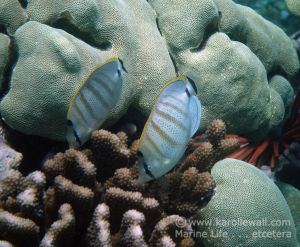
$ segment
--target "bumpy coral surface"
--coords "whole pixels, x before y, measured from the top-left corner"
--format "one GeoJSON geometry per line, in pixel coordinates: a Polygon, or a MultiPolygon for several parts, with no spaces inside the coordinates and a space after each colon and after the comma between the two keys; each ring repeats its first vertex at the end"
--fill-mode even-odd
{"type": "Polygon", "coordinates": [[[250,135],[250,132],[267,131],[277,125],[283,119],[284,111],[281,97],[272,89],[268,85],[266,74],[274,70],[278,70],[290,75],[295,73],[298,69],[298,61],[291,42],[278,27],[265,20],[250,9],[236,4],[229,0],[211,1],[193,1],[192,6],[181,1],[172,0],[163,5],[158,1],[152,0],[151,4],[158,13],[159,26],[168,43],[170,50],[179,69],[195,81],[199,89],[199,97],[203,105],[204,113],[202,124],[205,126],[213,119],[220,117],[227,122],[231,132],[250,135]],[[203,37],[209,32],[213,32],[217,30],[226,33],[231,39],[222,33],[216,33],[210,36],[208,40],[203,37]],[[216,25],[216,13],[220,12],[219,20],[216,25]],[[237,106],[235,111],[231,111],[233,104],[237,106]],[[245,131],[246,121],[251,122],[245,131]],[[190,8],[194,9],[194,14],[186,14],[191,12],[190,8]],[[193,31],[198,35],[188,36],[193,31]],[[193,27],[192,31],[185,27],[193,27]],[[276,49],[272,46],[275,41],[276,49]],[[178,19],[182,22],[178,25],[178,19]],[[247,45],[249,49],[240,43],[247,45]]]}
{"type": "Polygon", "coordinates": [[[199,226],[198,230],[202,232],[207,232],[210,237],[201,239],[205,246],[223,247],[244,246],[268,246],[297,247],[296,231],[293,219],[288,205],[280,191],[273,182],[258,169],[245,162],[233,159],[225,159],[215,164],[212,170],[212,175],[216,183],[216,192],[209,203],[200,213],[198,219],[204,220],[208,220],[209,224],[199,226]],[[217,235],[211,235],[211,231],[223,234],[225,232],[226,236],[214,237],[217,235]],[[268,232],[275,233],[275,237],[261,237],[268,232]],[[281,234],[281,237],[276,237],[277,234],[281,234]],[[282,236],[283,232],[288,235],[282,236]],[[280,223],[274,223],[275,220],[280,223]]]}
{"type": "Polygon", "coordinates": [[[285,0],[287,6],[290,12],[294,14],[295,15],[300,16],[300,1],[298,0],[285,0]]]}
{"type": "MultiPolygon", "coordinates": [[[[20,8],[29,15],[31,22],[21,26],[17,32],[15,50],[18,56],[16,67],[12,72],[10,90],[1,103],[0,110],[9,126],[26,133],[44,136],[58,140],[65,140],[66,110],[73,91],[84,76],[94,67],[98,56],[104,52],[110,56],[115,55],[121,58],[128,72],[124,77],[123,93],[118,105],[112,111],[105,124],[111,124],[125,114],[130,105],[148,115],[163,85],[177,73],[183,73],[192,78],[198,87],[199,97],[203,105],[202,125],[198,127],[203,131],[212,119],[223,118],[228,124],[229,131],[260,138],[283,121],[287,107],[287,94],[291,91],[282,90],[277,92],[276,88],[286,87],[286,81],[280,80],[285,86],[279,86],[274,89],[268,85],[267,76],[277,74],[287,79],[298,70],[299,63],[292,43],[282,30],[264,19],[250,9],[239,5],[229,0],[181,1],[177,0],[159,1],[98,1],[88,0],[82,1],[30,0],[25,10],[19,6],[9,5],[15,1],[3,1],[8,11],[4,12],[5,17],[20,8]],[[66,33],[55,28],[64,29],[66,33]]],[[[18,19],[0,18],[0,25],[20,26],[13,23],[18,19]]]]}
{"type": "Polygon", "coordinates": [[[21,6],[20,2],[17,0],[4,0],[0,2],[0,29],[4,29],[8,34],[13,34],[17,29],[20,26],[26,21],[28,17],[26,12],[21,6]]]}
{"type": "Polygon", "coordinates": [[[296,188],[288,184],[280,182],[276,182],[276,184],[282,193],[286,200],[288,204],[291,211],[291,213],[293,217],[296,229],[298,242],[300,243],[300,207],[299,209],[300,201],[300,191],[296,188]]]}
{"type": "Polygon", "coordinates": [[[15,35],[16,44],[19,58],[15,67],[11,83],[11,90],[8,97],[3,98],[0,106],[2,117],[15,129],[27,134],[34,134],[47,137],[52,132],[52,138],[57,139],[64,140],[65,136],[62,136],[66,128],[66,116],[69,104],[73,94],[80,84],[91,71],[96,66],[107,57],[106,53],[94,48],[65,32],[37,22],[28,22],[19,28],[15,35]]]}
{"type": "Polygon", "coordinates": [[[2,88],[2,84],[3,78],[5,71],[7,68],[9,60],[9,47],[11,42],[8,36],[0,33],[0,89],[2,88]]]}
{"type": "Polygon", "coordinates": [[[285,110],[285,117],[289,116],[291,109],[294,97],[294,91],[288,80],[283,77],[279,75],[276,75],[272,77],[269,82],[269,86],[275,90],[281,97],[283,101],[285,110]]]}

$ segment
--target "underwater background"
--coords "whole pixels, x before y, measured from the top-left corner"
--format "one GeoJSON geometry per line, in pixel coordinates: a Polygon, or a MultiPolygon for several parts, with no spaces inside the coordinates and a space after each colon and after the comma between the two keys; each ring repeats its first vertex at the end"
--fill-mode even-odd
{"type": "Polygon", "coordinates": [[[204,247],[300,247],[300,79],[299,69],[300,39],[300,0],[109,0],[0,0],[0,247],[78,247],[122,246],[135,247],[157,246],[204,247]]]}
{"type": "Polygon", "coordinates": [[[282,28],[288,35],[291,35],[299,30],[298,28],[300,24],[299,18],[296,16],[290,13],[287,8],[284,0],[235,0],[235,2],[250,7],[265,18],[270,21],[282,28]]]}

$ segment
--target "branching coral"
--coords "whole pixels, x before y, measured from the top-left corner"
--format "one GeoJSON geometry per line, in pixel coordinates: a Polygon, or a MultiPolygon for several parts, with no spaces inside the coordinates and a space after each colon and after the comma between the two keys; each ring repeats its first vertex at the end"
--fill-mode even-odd
{"type": "Polygon", "coordinates": [[[1,229],[0,237],[7,240],[12,241],[10,242],[18,244],[21,246],[22,244],[26,246],[34,246],[38,239],[39,228],[38,227],[33,221],[21,217],[15,216],[15,215],[1,209],[0,210],[0,231],[1,229]]]}
{"type": "MultiPolygon", "coordinates": [[[[30,233],[32,237],[26,239],[28,246],[34,246],[38,243],[42,246],[118,246],[194,246],[194,241],[188,237],[175,238],[174,231],[178,228],[174,225],[177,220],[187,221],[185,217],[190,217],[196,214],[199,210],[213,195],[215,184],[209,172],[199,172],[195,165],[182,170],[178,168],[158,180],[142,185],[138,183],[136,148],[136,141],[128,148],[127,141],[127,136],[122,132],[115,134],[102,130],[93,132],[91,140],[83,150],[68,149],[63,153],[58,153],[43,164],[42,171],[34,171],[25,177],[17,169],[10,169],[7,175],[0,183],[0,220],[8,218],[13,222],[25,222],[24,230],[12,224],[9,229],[5,220],[0,221],[7,231],[0,231],[0,238],[19,247],[24,235],[23,231],[30,233]],[[111,176],[102,167],[110,166],[111,176]],[[84,234],[85,238],[79,238],[84,234]]],[[[183,231],[191,231],[190,225],[186,225],[183,231]]],[[[216,137],[218,131],[214,131],[216,137]]],[[[220,142],[215,139],[216,143],[220,142]]]]}
{"type": "MultiPolygon", "coordinates": [[[[9,146],[6,142],[5,139],[3,135],[3,133],[1,133],[0,140],[0,181],[6,177],[7,176],[10,169],[18,169],[19,166],[23,158],[23,155],[10,147],[9,146]]],[[[3,132],[3,130],[4,129],[0,128],[0,132],[3,132]]]]}
{"type": "Polygon", "coordinates": [[[75,219],[74,214],[72,208],[69,204],[63,204],[60,208],[58,212],[59,215],[59,219],[52,224],[41,241],[40,246],[41,247],[63,246],[70,246],[72,245],[72,241],[75,233],[75,219]]]}
{"type": "Polygon", "coordinates": [[[226,137],[226,126],[224,121],[218,119],[211,122],[208,127],[204,136],[197,136],[193,139],[192,143],[192,147],[196,148],[194,152],[188,156],[183,162],[181,169],[185,170],[190,167],[196,167],[200,172],[210,171],[212,166],[219,160],[227,156],[237,150],[240,146],[240,141],[237,137],[228,135],[226,137]]]}
{"type": "Polygon", "coordinates": [[[190,247],[194,246],[194,241],[190,238],[183,238],[176,235],[176,231],[181,230],[188,234],[192,231],[191,225],[187,223],[187,224],[180,226],[177,222],[188,222],[185,218],[175,215],[168,216],[160,220],[155,226],[149,240],[149,245],[148,245],[144,235],[144,231],[146,219],[143,213],[136,210],[129,210],[124,213],[122,219],[120,229],[116,234],[112,235],[110,229],[110,225],[108,221],[110,214],[109,207],[103,203],[96,207],[95,212],[88,231],[87,238],[90,247],[103,246],[114,246],[118,245],[123,246],[141,247],[152,246],[175,246],[190,247]]]}
{"type": "Polygon", "coordinates": [[[131,156],[131,152],[127,146],[127,138],[125,132],[120,132],[116,135],[104,130],[94,131],[91,137],[91,149],[94,159],[94,161],[101,172],[102,179],[112,176],[115,169],[121,167],[128,166],[131,156]]]}
{"type": "Polygon", "coordinates": [[[0,240],[0,247],[14,247],[12,244],[6,241],[4,241],[0,240]]]}
{"type": "MultiPolygon", "coordinates": [[[[95,194],[99,190],[99,185],[96,181],[96,170],[93,164],[89,162],[84,153],[72,149],[63,154],[59,153],[51,160],[47,161],[44,167],[46,176],[41,171],[36,171],[28,175],[24,178],[19,171],[11,169],[6,177],[2,180],[0,185],[1,191],[1,208],[3,208],[0,214],[6,217],[10,218],[10,214],[15,213],[18,221],[24,221],[28,223],[24,227],[24,231],[30,231],[35,230],[35,239],[29,238],[26,240],[29,246],[34,246],[38,239],[38,235],[45,231],[45,235],[41,242],[42,246],[66,246],[66,244],[72,245],[75,239],[69,236],[75,236],[75,228],[77,233],[81,231],[89,222],[89,218],[84,217],[93,212],[95,194]],[[58,220],[56,222],[56,213],[59,208],[58,220]],[[3,214],[3,210],[8,210],[10,213],[3,214]],[[74,181],[78,180],[78,184],[67,178],[71,178],[74,181]],[[82,186],[84,185],[92,187],[91,188],[82,186]],[[48,186],[46,183],[47,176],[48,186]],[[31,223],[32,227],[28,224],[31,223]],[[65,204],[66,202],[71,204],[65,204]]],[[[22,240],[22,230],[17,227],[13,226],[7,229],[7,235],[4,230],[2,235],[0,232],[0,239],[8,240],[18,246],[22,246],[18,241],[22,240]]],[[[14,217],[10,220],[14,221],[14,217]]]]}
{"type": "Polygon", "coordinates": [[[112,246],[109,220],[110,214],[109,207],[105,204],[103,203],[98,205],[95,209],[91,222],[87,231],[86,238],[86,240],[89,246],[93,247],[100,246],[112,246]]]}
{"type": "Polygon", "coordinates": [[[156,246],[157,244],[160,246],[194,246],[194,243],[192,239],[187,238],[183,239],[179,236],[176,236],[176,230],[178,230],[178,228],[182,230],[187,234],[191,233],[192,229],[190,224],[183,224],[180,228],[180,224],[177,223],[180,222],[184,222],[187,220],[177,215],[172,215],[163,219],[159,222],[156,225],[149,241],[151,246],[156,246]]]}

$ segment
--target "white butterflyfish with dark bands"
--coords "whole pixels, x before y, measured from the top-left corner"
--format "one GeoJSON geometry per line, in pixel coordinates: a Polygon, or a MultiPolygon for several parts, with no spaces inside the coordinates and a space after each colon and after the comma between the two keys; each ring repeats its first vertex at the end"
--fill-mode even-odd
{"type": "Polygon", "coordinates": [[[156,178],[160,177],[170,171],[179,161],[182,157],[188,145],[189,140],[199,128],[201,115],[201,105],[199,100],[196,95],[197,89],[193,81],[184,76],[179,76],[169,81],[163,89],[158,98],[146,123],[140,138],[138,147],[139,165],[139,177],[138,179],[139,183],[144,183],[156,178]]]}
{"type": "Polygon", "coordinates": [[[110,111],[115,107],[121,96],[123,80],[122,75],[124,70],[126,72],[120,59],[114,57],[108,59],[97,66],[79,86],[73,95],[70,103],[67,115],[67,140],[71,148],[76,148],[84,144],[89,139],[92,132],[100,127],[107,118],[110,111]]]}

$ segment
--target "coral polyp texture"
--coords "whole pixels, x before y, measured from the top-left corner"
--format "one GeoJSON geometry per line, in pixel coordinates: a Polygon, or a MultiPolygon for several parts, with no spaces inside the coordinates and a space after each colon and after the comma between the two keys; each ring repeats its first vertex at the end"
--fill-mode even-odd
{"type": "Polygon", "coordinates": [[[52,28],[46,25],[36,22],[27,22],[16,31],[15,38],[15,43],[19,58],[14,68],[11,83],[11,88],[10,92],[1,102],[0,108],[3,119],[13,128],[27,134],[34,134],[47,137],[51,132],[52,138],[57,139],[64,140],[65,136],[67,110],[73,94],[88,74],[107,56],[106,53],[92,47],[62,30],[52,28]],[[17,105],[23,106],[21,107],[14,107],[17,105]]]}
{"type": "Polygon", "coordinates": [[[225,159],[215,164],[212,170],[212,176],[216,183],[216,192],[205,208],[198,215],[198,220],[208,220],[209,224],[198,226],[199,232],[217,232],[222,234],[225,232],[226,236],[214,237],[217,235],[211,235],[207,238],[200,239],[206,247],[256,246],[262,246],[266,247],[270,246],[293,247],[297,247],[296,229],[290,209],[284,197],[274,183],[257,168],[245,162],[233,159],[225,159]],[[274,234],[275,237],[258,237],[265,234],[266,232],[274,234]],[[275,218],[277,222],[289,222],[284,224],[274,223],[275,218]]]}
{"type": "Polygon", "coordinates": [[[2,0],[0,4],[0,28],[2,29],[9,34],[13,34],[17,29],[17,28],[23,24],[28,20],[28,16],[26,10],[22,8],[21,3],[17,0],[2,0]]]}
{"type": "Polygon", "coordinates": [[[293,14],[297,16],[300,16],[300,1],[298,0],[285,0],[285,2],[289,11],[293,14]]]}
{"type": "Polygon", "coordinates": [[[0,26],[4,26],[5,33],[15,33],[13,51],[16,55],[16,61],[9,62],[9,71],[12,76],[5,79],[9,81],[6,93],[0,105],[1,115],[9,126],[24,133],[42,136],[57,140],[64,141],[66,132],[66,114],[71,95],[79,84],[103,56],[118,56],[123,62],[125,69],[123,91],[119,103],[111,112],[103,126],[111,125],[124,115],[129,107],[134,107],[145,115],[149,114],[161,89],[167,81],[178,73],[184,74],[193,79],[198,89],[198,95],[203,107],[202,120],[198,130],[203,131],[213,119],[221,118],[227,122],[229,132],[245,135],[255,139],[262,138],[281,123],[290,104],[289,98],[292,91],[287,80],[297,72],[299,63],[296,52],[291,41],[280,28],[269,22],[249,8],[236,4],[230,0],[183,1],[179,0],[158,1],[154,0],[148,1],[100,1],[88,0],[82,1],[30,0],[24,9],[17,0],[0,2],[4,7],[0,12],[0,26]],[[267,80],[274,75],[282,76],[282,80],[276,80],[274,88],[267,80]],[[12,18],[11,13],[17,13],[16,18],[12,18]]]}
{"type": "Polygon", "coordinates": [[[0,33],[0,89],[2,89],[2,85],[1,83],[3,80],[4,74],[7,68],[9,61],[9,48],[11,43],[10,39],[7,35],[0,33]]]}
{"type": "MultiPolygon", "coordinates": [[[[53,157],[44,161],[41,169],[25,174],[19,171],[18,165],[8,167],[0,183],[0,239],[5,244],[11,244],[16,247],[27,246],[59,247],[64,246],[130,246],[134,247],[147,246],[175,246],[190,247],[195,246],[195,239],[191,236],[193,229],[187,218],[196,216],[200,209],[204,207],[214,194],[216,185],[210,173],[210,167],[200,164],[203,159],[198,155],[194,155],[192,162],[184,161],[169,173],[150,183],[142,184],[138,182],[136,140],[128,146],[128,136],[123,132],[114,133],[101,129],[92,133],[91,141],[81,150],[69,149],[63,152],[56,153],[53,157]],[[185,235],[177,236],[177,231],[183,231],[185,235]],[[183,226],[176,222],[186,222],[183,226]]],[[[213,151],[206,160],[210,164],[227,156],[221,151],[226,130],[224,122],[219,119],[210,124],[208,131],[210,140],[219,148],[213,151]]],[[[189,151],[192,156],[194,152],[192,146],[189,151]]]]}
{"type": "Polygon", "coordinates": [[[300,209],[298,205],[300,204],[300,190],[299,190],[291,185],[281,182],[276,182],[276,184],[282,193],[286,200],[288,204],[292,214],[296,228],[298,242],[300,242],[300,209]]]}

